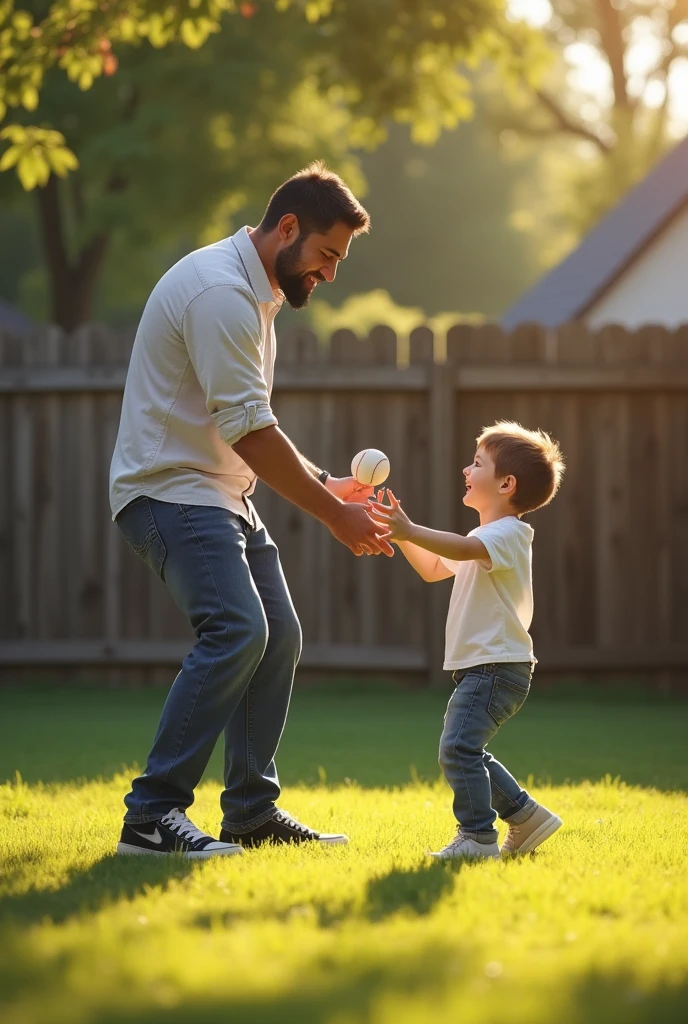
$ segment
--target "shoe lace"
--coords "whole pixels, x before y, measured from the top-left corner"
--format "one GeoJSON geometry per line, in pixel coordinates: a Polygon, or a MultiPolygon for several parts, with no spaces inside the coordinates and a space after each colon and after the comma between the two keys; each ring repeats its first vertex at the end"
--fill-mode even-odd
{"type": "Polygon", "coordinates": [[[466,836],[465,836],[459,831],[453,839],[444,847],[442,852],[458,850],[460,846],[468,841],[466,836]]]}
{"type": "Polygon", "coordinates": [[[504,840],[503,846],[507,851],[511,846],[514,841],[515,842],[517,837],[520,832],[518,825],[512,824],[508,824],[508,829],[507,834],[504,840]]]}
{"type": "Polygon", "coordinates": [[[162,819],[162,823],[168,827],[182,838],[190,842],[195,842],[199,840],[208,838],[207,834],[196,827],[181,809],[178,808],[173,810],[162,819]]]}
{"type": "Polygon", "coordinates": [[[282,810],[278,810],[275,816],[281,823],[294,830],[303,834],[309,834],[312,830],[294,818],[287,812],[282,810]]]}

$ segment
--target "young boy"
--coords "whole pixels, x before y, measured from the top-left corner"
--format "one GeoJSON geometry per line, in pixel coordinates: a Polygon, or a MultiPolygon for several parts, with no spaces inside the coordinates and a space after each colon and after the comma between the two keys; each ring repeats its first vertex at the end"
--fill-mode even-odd
{"type": "Polygon", "coordinates": [[[548,503],[557,492],[565,466],[558,444],[542,431],[529,431],[517,423],[502,421],[481,432],[473,463],[463,470],[466,488],[463,503],[479,512],[481,525],[465,536],[432,530],[411,522],[390,490],[390,506],[382,503],[383,492],[372,502],[371,516],[391,530],[388,540],[397,544],[409,562],[428,583],[455,576],[446,629],[445,669],[451,670],[456,687],[448,705],[440,746],[439,763],[454,793],[453,810],[459,825],[456,837],[434,856],[445,859],[469,857],[498,858],[500,854],[494,823],[498,814],[510,828],[500,853],[530,852],[561,827],[561,819],[529,796],[508,771],[484,748],[501,726],[521,708],[528,694],[535,660],[529,630],[533,609],[532,580],[532,527],[521,521],[521,516],[548,503]]]}

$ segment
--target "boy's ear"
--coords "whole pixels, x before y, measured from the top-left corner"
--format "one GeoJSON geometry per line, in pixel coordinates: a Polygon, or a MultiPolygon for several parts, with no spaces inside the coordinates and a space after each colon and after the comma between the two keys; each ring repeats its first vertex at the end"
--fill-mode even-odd
{"type": "Polygon", "coordinates": [[[516,477],[510,474],[504,478],[500,486],[500,493],[506,496],[513,497],[517,488],[517,482],[516,477]]]}

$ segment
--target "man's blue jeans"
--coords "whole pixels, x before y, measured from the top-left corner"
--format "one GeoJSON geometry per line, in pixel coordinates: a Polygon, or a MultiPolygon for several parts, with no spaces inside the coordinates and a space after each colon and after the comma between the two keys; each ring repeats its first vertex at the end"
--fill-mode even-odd
{"type": "Polygon", "coordinates": [[[507,770],[484,748],[501,726],[520,709],[530,691],[531,665],[526,663],[500,663],[479,666],[454,672],[456,687],[448,705],[440,745],[439,760],[443,773],[454,793],[453,809],[462,833],[482,843],[496,842],[498,834],[494,826],[497,815],[517,825],[526,819],[537,805],[507,770]]]}
{"type": "Polygon", "coordinates": [[[223,827],[235,832],[247,831],[272,817],[280,790],[274,759],[287,715],[295,668],[301,651],[301,630],[282,570],[277,548],[253,509],[254,525],[229,511],[215,507],[173,504],[142,496],[123,508],[116,521],[131,547],[161,579],[194,628],[197,638],[169,692],[144,774],[135,779],[126,800],[125,822],[140,823],[157,819],[176,807],[188,808],[220,734],[225,738],[225,788],[221,797],[223,827]]]}

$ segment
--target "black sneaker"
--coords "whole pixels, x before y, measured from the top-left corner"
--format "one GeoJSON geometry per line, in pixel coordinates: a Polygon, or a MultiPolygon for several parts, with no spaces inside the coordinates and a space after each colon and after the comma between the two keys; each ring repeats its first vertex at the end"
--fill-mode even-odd
{"type": "Polygon", "coordinates": [[[204,859],[216,856],[227,856],[244,853],[240,846],[231,841],[217,840],[197,828],[180,808],[176,808],[160,819],[136,825],[124,823],[120,840],[117,847],[117,854],[146,854],[153,855],[178,854],[187,858],[204,859]]]}
{"type": "Polygon", "coordinates": [[[334,845],[347,844],[349,840],[345,834],[330,834],[318,832],[302,824],[283,811],[277,810],[272,818],[248,832],[234,833],[225,829],[221,830],[220,838],[222,842],[239,844],[245,847],[257,847],[265,843],[284,844],[298,844],[310,842],[315,842],[324,845],[334,845]]]}

